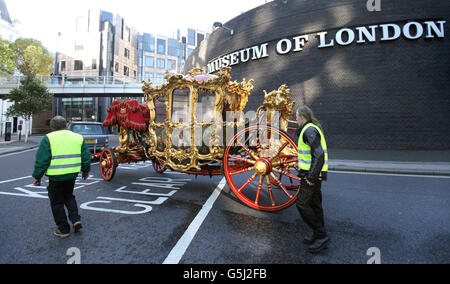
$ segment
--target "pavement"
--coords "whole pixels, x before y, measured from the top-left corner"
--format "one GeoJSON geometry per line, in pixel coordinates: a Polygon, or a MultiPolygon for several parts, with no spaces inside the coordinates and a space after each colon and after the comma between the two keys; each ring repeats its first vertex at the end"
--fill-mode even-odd
{"type": "MultiPolygon", "coordinates": [[[[329,169],[332,171],[357,172],[378,173],[403,174],[427,175],[440,176],[450,176],[450,151],[392,151],[370,150],[329,149],[329,169]]],[[[4,141],[4,137],[0,137],[0,156],[37,148],[43,136],[41,135],[32,135],[28,137],[28,143],[24,142],[25,138],[23,134],[20,142],[18,134],[13,134],[10,141],[4,141]]],[[[116,138],[116,135],[111,135],[109,140],[116,138]]]]}

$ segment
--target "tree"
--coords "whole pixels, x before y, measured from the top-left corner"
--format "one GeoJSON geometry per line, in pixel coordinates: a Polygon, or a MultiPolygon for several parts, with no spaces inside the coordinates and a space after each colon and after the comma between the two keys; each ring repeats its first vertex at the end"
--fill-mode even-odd
{"type": "Polygon", "coordinates": [[[41,44],[41,42],[34,39],[26,38],[18,38],[13,44],[14,49],[16,53],[16,63],[17,67],[22,74],[26,75],[30,74],[47,76],[52,72],[54,59],[49,53],[47,49],[41,44]]]}
{"type": "Polygon", "coordinates": [[[13,48],[10,43],[6,40],[4,39],[0,39],[0,76],[5,76],[13,74],[16,65],[15,62],[15,53],[13,48]]]}
{"type": "Polygon", "coordinates": [[[20,116],[24,117],[26,122],[25,133],[25,143],[28,143],[28,127],[30,118],[34,115],[47,111],[51,107],[53,96],[42,82],[36,78],[35,74],[27,74],[21,81],[20,86],[11,90],[9,94],[4,98],[15,103],[9,107],[7,111],[7,116],[20,116]]]}

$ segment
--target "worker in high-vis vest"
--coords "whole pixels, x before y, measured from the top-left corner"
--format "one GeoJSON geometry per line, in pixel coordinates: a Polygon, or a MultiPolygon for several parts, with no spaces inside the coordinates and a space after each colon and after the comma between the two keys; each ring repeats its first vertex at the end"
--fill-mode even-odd
{"type": "Polygon", "coordinates": [[[32,185],[41,186],[41,179],[44,175],[48,175],[49,183],[47,188],[52,212],[57,227],[54,232],[54,235],[64,238],[69,236],[71,229],[67,219],[65,208],[67,208],[68,214],[73,227],[74,232],[79,232],[82,227],[81,218],[78,212],[78,208],[75,197],[73,194],[75,182],[80,172],[82,172],[82,178],[86,180],[89,176],[91,159],[92,155],[82,136],[66,129],[67,123],[64,117],[56,116],[50,122],[50,127],[54,131],[43,137],[36,155],[36,159],[32,176],[35,180],[32,185]]]}
{"type": "Polygon", "coordinates": [[[325,229],[322,201],[321,182],[327,178],[328,164],[328,156],[327,147],[323,131],[320,124],[309,107],[305,106],[300,106],[296,112],[297,122],[299,126],[296,133],[298,140],[298,159],[299,177],[302,178],[300,192],[296,202],[296,206],[304,222],[310,227],[313,232],[312,236],[305,236],[304,243],[309,246],[308,249],[311,253],[317,253],[328,247],[329,242],[329,238],[325,229]]]}

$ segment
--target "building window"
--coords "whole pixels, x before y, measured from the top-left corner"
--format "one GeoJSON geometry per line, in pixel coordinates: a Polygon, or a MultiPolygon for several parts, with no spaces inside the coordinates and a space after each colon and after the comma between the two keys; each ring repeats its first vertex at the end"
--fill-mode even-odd
{"type": "Polygon", "coordinates": [[[130,53],[129,49],[125,48],[124,51],[124,56],[129,59],[130,57],[130,53]]]}
{"type": "Polygon", "coordinates": [[[60,71],[65,71],[66,69],[66,62],[65,61],[61,61],[60,64],[60,71]]]}
{"type": "Polygon", "coordinates": [[[199,46],[202,41],[203,41],[205,37],[204,34],[202,34],[198,33],[197,36],[197,46],[199,46]]]}
{"type": "Polygon", "coordinates": [[[130,28],[126,27],[124,31],[124,39],[129,42],[131,41],[131,33],[130,28]]]}
{"type": "Polygon", "coordinates": [[[157,58],[157,68],[160,69],[165,69],[165,59],[157,58]]]}
{"type": "Polygon", "coordinates": [[[187,40],[188,45],[195,46],[195,34],[196,34],[195,30],[191,29],[188,29],[188,42],[187,40]]]}
{"type": "Polygon", "coordinates": [[[129,76],[129,68],[126,66],[124,66],[124,71],[123,75],[125,76],[129,76]]]}
{"type": "Polygon", "coordinates": [[[116,62],[115,65],[115,72],[119,72],[119,63],[116,62]]]}
{"type": "Polygon", "coordinates": [[[176,62],[177,61],[173,60],[168,59],[167,64],[167,69],[170,70],[175,70],[176,68],[176,62]]]}
{"type": "Polygon", "coordinates": [[[154,53],[155,51],[155,37],[152,35],[148,34],[144,34],[143,39],[143,50],[147,52],[154,53]]]}
{"type": "Polygon", "coordinates": [[[161,39],[158,39],[157,42],[157,53],[160,54],[165,55],[166,53],[166,41],[161,39]]]}
{"type": "Polygon", "coordinates": [[[77,44],[76,46],[75,44],[75,51],[79,52],[84,50],[84,46],[82,45],[77,44]]]}
{"type": "Polygon", "coordinates": [[[154,80],[154,75],[153,73],[145,72],[144,73],[144,79],[145,81],[149,81],[153,82],[154,80]]]}
{"type": "Polygon", "coordinates": [[[188,48],[187,51],[187,56],[190,56],[194,49],[190,48],[188,48]]]}
{"type": "Polygon", "coordinates": [[[148,67],[154,68],[154,57],[152,56],[145,56],[145,66],[148,67]]]}
{"type": "Polygon", "coordinates": [[[76,71],[83,70],[83,62],[80,60],[75,60],[74,66],[74,70],[76,71]]]}
{"type": "Polygon", "coordinates": [[[171,56],[178,57],[182,55],[180,53],[181,45],[178,41],[173,39],[169,39],[168,42],[168,55],[171,56]]]}
{"type": "Polygon", "coordinates": [[[92,62],[92,70],[96,70],[97,68],[97,66],[96,59],[93,59],[92,62]]]}
{"type": "Polygon", "coordinates": [[[164,82],[164,74],[155,74],[154,83],[154,84],[158,86],[159,85],[163,84],[164,82]]]}

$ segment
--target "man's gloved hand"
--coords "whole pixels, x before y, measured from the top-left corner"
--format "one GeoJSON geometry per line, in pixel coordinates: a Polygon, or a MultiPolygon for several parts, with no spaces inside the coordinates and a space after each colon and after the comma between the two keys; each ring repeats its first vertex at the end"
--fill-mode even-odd
{"type": "Polygon", "coordinates": [[[89,176],[89,172],[83,172],[82,175],[82,177],[85,181],[89,176]]]}
{"type": "Polygon", "coordinates": [[[41,184],[41,180],[39,179],[35,179],[33,183],[34,186],[40,186],[41,184]]]}

